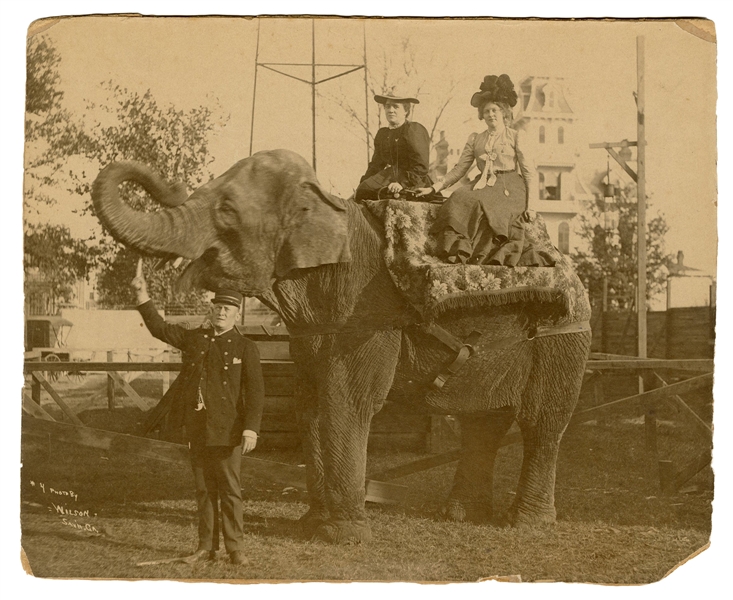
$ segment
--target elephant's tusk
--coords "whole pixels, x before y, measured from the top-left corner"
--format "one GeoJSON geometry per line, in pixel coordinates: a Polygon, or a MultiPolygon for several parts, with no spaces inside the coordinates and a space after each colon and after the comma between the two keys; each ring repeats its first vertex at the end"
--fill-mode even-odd
{"type": "Polygon", "coordinates": [[[176,269],[181,265],[184,260],[184,257],[178,257],[171,261],[169,257],[162,258],[157,261],[153,269],[157,271],[164,268],[170,262],[171,266],[176,269]]]}
{"type": "Polygon", "coordinates": [[[157,271],[161,270],[165,267],[169,260],[169,258],[160,258],[155,264],[154,266],[154,270],[157,271]]]}

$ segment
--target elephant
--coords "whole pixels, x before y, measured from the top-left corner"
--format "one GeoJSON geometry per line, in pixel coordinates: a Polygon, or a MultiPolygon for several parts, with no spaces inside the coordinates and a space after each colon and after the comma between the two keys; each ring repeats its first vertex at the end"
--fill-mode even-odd
{"type": "MultiPolygon", "coordinates": [[[[397,287],[384,262],[385,233],[364,205],[331,195],[321,187],[310,164],[297,154],[287,150],[261,151],[242,160],[186,197],[179,185],[169,185],[145,166],[130,162],[111,163],[100,172],[93,185],[92,196],[96,216],[116,239],[146,255],[191,260],[176,283],[183,288],[234,288],[261,301],[279,313],[290,334],[290,348],[296,375],[295,389],[305,462],[309,509],[299,522],[310,537],[334,543],[362,543],[372,539],[365,507],[365,479],[369,425],[390,392],[410,398],[420,397],[444,366],[456,357],[455,347],[432,334],[420,314],[397,287]],[[137,182],[163,207],[155,213],[138,213],[121,200],[117,186],[126,181],[137,182]]],[[[432,322],[451,338],[463,340],[476,330],[484,332],[472,355],[445,382],[432,406],[459,417],[462,435],[460,458],[444,514],[448,519],[480,521],[492,520],[493,464],[502,439],[516,419],[523,439],[523,461],[515,498],[507,519],[515,526],[541,526],[556,521],[554,493],[556,464],[560,442],[578,399],[591,339],[589,327],[566,328],[555,335],[538,335],[538,324],[555,318],[541,302],[513,302],[489,308],[477,307],[444,312],[432,322]]]]}

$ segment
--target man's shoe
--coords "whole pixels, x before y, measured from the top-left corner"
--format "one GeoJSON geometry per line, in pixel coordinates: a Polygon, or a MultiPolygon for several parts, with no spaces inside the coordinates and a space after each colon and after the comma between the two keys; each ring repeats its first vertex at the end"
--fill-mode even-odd
{"type": "Polygon", "coordinates": [[[216,552],[214,550],[200,549],[193,554],[189,556],[184,558],[184,562],[191,564],[215,560],[216,556],[216,552]]]}
{"type": "Polygon", "coordinates": [[[239,565],[248,565],[250,561],[247,558],[242,551],[234,551],[229,554],[231,564],[239,565]]]}

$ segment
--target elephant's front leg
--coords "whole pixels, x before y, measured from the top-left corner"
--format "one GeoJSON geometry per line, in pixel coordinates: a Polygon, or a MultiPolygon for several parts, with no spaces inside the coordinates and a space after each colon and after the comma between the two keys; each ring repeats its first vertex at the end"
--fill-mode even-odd
{"type": "Polygon", "coordinates": [[[299,414],[299,426],[306,467],[306,481],[308,493],[309,511],[300,518],[300,525],[306,536],[311,537],[320,525],[328,519],[329,515],[326,502],[323,461],[320,436],[320,420],[318,412],[318,399],[315,385],[305,378],[301,378],[296,387],[296,396],[298,400],[299,414]]]}
{"type": "Polygon", "coordinates": [[[322,453],[326,504],[329,519],[317,528],[316,537],[334,543],[353,543],[371,541],[371,533],[365,509],[365,480],[368,438],[370,425],[374,407],[365,406],[362,410],[355,410],[354,407],[344,406],[336,408],[332,405],[321,418],[322,453]]]}
{"type": "Polygon", "coordinates": [[[399,353],[400,331],[377,331],[358,343],[345,343],[349,340],[333,340],[332,351],[322,368],[318,383],[319,399],[319,436],[323,468],[325,497],[329,518],[317,528],[316,537],[334,543],[359,543],[371,540],[371,531],[365,511],[365,482],[368,436],[372,417],[380,408],[391,386],[399,353]]]}

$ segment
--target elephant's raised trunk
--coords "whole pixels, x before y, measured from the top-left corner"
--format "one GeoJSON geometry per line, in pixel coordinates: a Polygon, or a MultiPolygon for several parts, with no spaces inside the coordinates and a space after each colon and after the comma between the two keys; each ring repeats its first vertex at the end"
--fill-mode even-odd
{"type": "Polygon", "coordinates": [[[92,187],[92,199],[97,216],[117,240],[142,252],[155,255],[174,255],[192,259],[199,257],[211,245],[212,237],[210,199],[204,191],[200,191],[184,202],[185,193],[180,186],[170,186],[147,167],[133,162],[111,163],[100,172],[92,187]],[[138,183],[158,202],[169,208],[153,213],[143,213],[132,209],[120,198],[118,186],[128,180],[138,183]]]}

